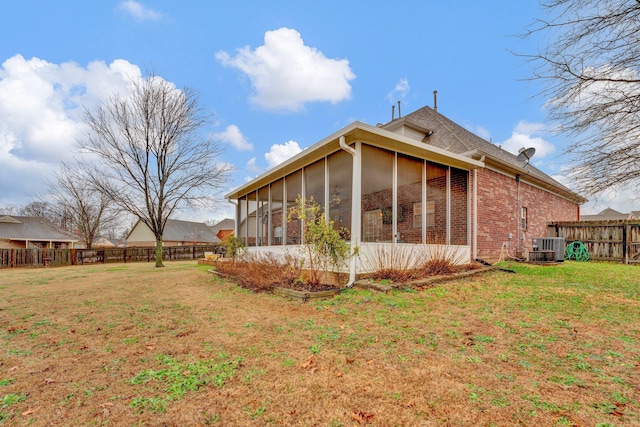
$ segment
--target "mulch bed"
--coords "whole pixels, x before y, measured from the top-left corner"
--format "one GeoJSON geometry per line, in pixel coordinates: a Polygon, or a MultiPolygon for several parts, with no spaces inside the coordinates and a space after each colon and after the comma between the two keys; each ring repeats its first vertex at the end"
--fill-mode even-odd
{"type": "Polygon", "coordinates": [[[465,268],[451,274],[434,276],[424,278],[405,282],[397,282],[386,284],[380,282],[372,279],[365,279],[359,280],[354,283],[354,286],[361,288],[372,289],[385,292],[395,289],[408,288],[416,289],[417,290],[430,288],[437,284],[477,275],[483,273],[496,270],[499,267],[490,266],[485,267],[471,268],[465,268]]]}

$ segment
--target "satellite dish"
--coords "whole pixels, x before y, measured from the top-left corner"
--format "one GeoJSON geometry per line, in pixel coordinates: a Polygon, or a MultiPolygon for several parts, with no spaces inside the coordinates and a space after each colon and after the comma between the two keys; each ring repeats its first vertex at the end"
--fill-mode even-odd
{"type": "Polygon", "coordinates": [[[526,148],[526,150],[523,146],[523,148],[519,149],[519,153],[517,157],[518,162],[525,162],[528,164],[530,160],[533,156],[535,153],[535,149],[534,147],[526,148]]]}

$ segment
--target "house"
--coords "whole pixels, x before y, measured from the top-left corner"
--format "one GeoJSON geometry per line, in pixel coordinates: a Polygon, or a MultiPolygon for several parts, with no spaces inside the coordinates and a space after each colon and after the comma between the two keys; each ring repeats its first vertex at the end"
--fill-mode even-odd
{"type": "Polygon", "coordinates": [[[525,161],[470,132],[438,112],[436,108],[424,107],[407,115],[376,126],[355,122],[341,129],[286,161],[226,195],[227,199],[237,202],[236,217],[237,233],[251,250],[276,252],[293,248],[301,242],[301,227],[297,221],[287,221],[286,211],[293,205],[298,195],[319,202],[337,227],[344,230],[344,236],[359,255],[351,260],[350,270],[361,272],[371,268],[371,252],[392,245],[411,245],[416,256],[422,256],[429,245],[443,245],[457,252],[457,258],[466,262],[476,259],[495,261],[504,256],[524,256],[531,247],[532,238],[546,236],[546,224],[552,221],[577,221],[585,199],[525,161]]]}
{"type": "MultiPolygon", "coordinates": [[[[202,223],[170,219],[168,219],[163,234],[163,246],[181,246],[202,245],[219,244],[221,241],[211,230],[206,224],[202,223]]],[[[138,221],[128,235],[126,239],[126,247],[140,247],[155,246],[156,242],[155,237],[150,228],[142,222],[138,221]]]]}
{"type": "Polygon", "coordinates": [[[18,249],[22,248],[35,249],[60,249],[73,248],[79,241],[78,237],[57,226],[47,219],[40,217],[6,215],[0,217],[0,248],[5,249],[18,249]]]}
{"type": "Polygon", "coordinates": [[[597,214],[593,215],[582,215],[579,221],[613,221],[630,220],[634,220],[638,219],[637,213],[639,212],[621,213],[611,208],[607,208],[597,214]]]}
{"type": "Polygon", "coordinates": [[[109,248],[126,247],[124,239],[110,239],[106,237],[100,237],[95,238],[92,245],[93,248],[109,248]]]}
{"type": "Polygon", "coordinates": [[[230,236],[234,234],[235,226],[235,220],[231,218],[225,218],[216,224],[210,227],[212,231],[220,240],[224,242],[230,236]]]}

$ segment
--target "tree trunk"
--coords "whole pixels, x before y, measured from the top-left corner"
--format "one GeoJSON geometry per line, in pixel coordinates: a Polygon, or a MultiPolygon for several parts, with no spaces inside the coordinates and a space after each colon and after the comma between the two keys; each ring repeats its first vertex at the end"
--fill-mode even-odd
{"type": "Polygon", "coordinates": [[[163,252],[162,241],[161,239],[157,239],[156,242],[156,255],[155,259],[156,263],[155,262],[155,267],[164,267],[162,259],[163,252]]]}

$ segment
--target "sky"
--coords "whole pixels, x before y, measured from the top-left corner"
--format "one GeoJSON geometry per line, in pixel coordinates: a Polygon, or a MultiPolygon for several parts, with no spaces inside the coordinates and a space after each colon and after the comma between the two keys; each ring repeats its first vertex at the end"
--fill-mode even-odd
{"type": "MultiPolygon", "coordinates": [[[[438,111],[476,134],[516,154],[521,147],[536,147],[532,164],[571,187],[564,175],[570,160],[562,155],[566,142],[553,134],[546,120],[540,82],[530,80],[532,66],[515,53],[534,53],[540,40],[518,38],[543,12],[535,0],[363,1],[236,1],[222,2],[159,0],[112,0],[4,1],[0,2],[0,208],[24,206],[46,193],[46,181],[66,162],[78,155],[78,142],[87,131],[82,116],[114,92],[125,93],[131,80],[152,72],[179,87],[197,91],[202,108],[214,118],[202,134],[216,138],[224,149],[217,159],[234,165],[234,172],[219,197],[356,120],[373,125],[391,120],[391,106],[401,102],[402,116],[433,102],[433,91],[438,90],[438,111]]],[[[625,192],[596,197],[581,207],[584,214],[596,213],[608,206],[622,212],[640,209],[625,192]]],[[[223,201],[214,209],[181,211],[177,218],[195,221],[218,220],[232,215],[231,205],[223,201]]]]}

